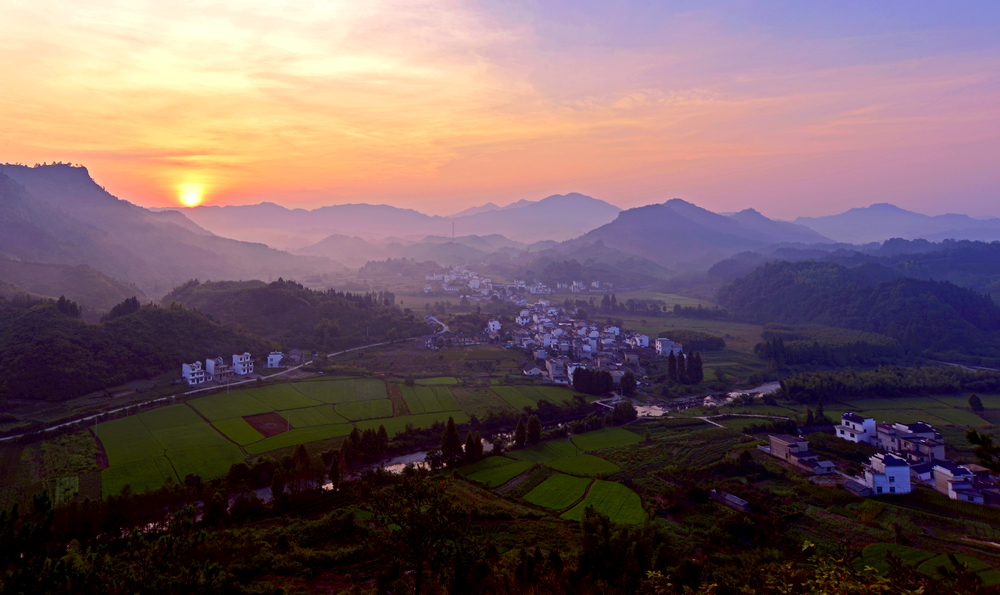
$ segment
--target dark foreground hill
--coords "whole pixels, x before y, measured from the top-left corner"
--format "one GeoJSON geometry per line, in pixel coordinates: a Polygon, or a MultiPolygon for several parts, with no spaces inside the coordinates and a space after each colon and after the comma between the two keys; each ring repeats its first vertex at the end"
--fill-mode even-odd
{"type": "Polygon", "coordinates": [[[180,377],[181,363],[248,351],[258,357],[263,357],[272,346],[269,341],[212,321],[204,315],[177,305],[170,307],[144,306],[131,313],[100,324],[91,324],[61,311],[53,301],[18,298],[11,300],[0,298],[0,395],[3,399],[62,401],[131,381],[152,377],[174,369],[180,377]]]}
{"type": "Polygon", "coordinates": [[[139,289],[112,278],[86,265],[71,265],[33,262],[0,258],[0,278],[30,294],[55,298],[63,296],[80,304],[88,315],[96,321],[102,314],[129,297],[135,296],[145,301],[146,295],[139,289]]]}
{"type": "Polygon", "coordinates": [[[994,357],[998,354],[998,334],[1000,330],[1000,308],[989,297],[951,283],[900,277],[896,271],[874,264],[851,268],[828,262],[781,262],[766,264],[721,289],[718,295],[719,303],[738,315],[761,323],[816,324],[880,333],[895,338],[910,354],[971,354],[994,357]]]}
{"type": "Polygon", "coordinates": [[[357,293],[309,290],[296,282],[280,280],[272,283],[258,281],[240,282],[206,282],[190,281],[174,289],[163,298],[164,305],[176,302],[208,314],[226,324],[237,326],[281,343],[286,348],[303,348],[331,351],[337,349],[421,335],[430,332],[426,323],[409,312],[396,307],[394,294],[387,292],[357,293]]]}

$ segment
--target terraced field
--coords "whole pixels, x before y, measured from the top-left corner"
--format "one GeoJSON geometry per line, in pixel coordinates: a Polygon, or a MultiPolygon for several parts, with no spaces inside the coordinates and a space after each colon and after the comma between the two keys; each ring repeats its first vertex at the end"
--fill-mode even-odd
{"type": "Polygon", "coordinates": [[[544,400],[554,404],[566,403],[572,401],[577,393],[558,387],[554,387],[522,385],[512,386],[499,385],[490,387],[497,395],[514,408],[520,411],[525,408],[536,409],[539,401],[544,400]]]}
{"type": "Polygon", "coordinates": [[[264,439],[264,436],[261,434],[242,418],[233,418],[226,420],[220,420],[213,423],[216,428],[232,441],[240,446],[244,446],[264,439]]]}
{"type": "MultiPolygon", "coordinates": [[[[507,458],[508,463],[495,467],[481,470],[466,476],[468,479],[485,484],[489,488],[496,488],[527,471],[533,467],[534,463],[527,461],[515,461],[507,458]]],[[[493,459],[501,459],[504,457],[490,457],[493,459]]]]}
{"type": "Polygon", "coordinates": [[[568,458],[559,459],[546,463],[546,466],[554,470],[571,475],[586,477],[594,477],[600,474],[609,474],[621,470],[617,465],[604,459],[587,454],[583,454],[568,458]]]}
{"type": "Polygon", "coordinates": [[[101,472],[102,497],[106,498],[113,495],[119,494],[126,485],[130,486],[132,492],[143,492],[147,490],[155,490],[165,485],[168,479],[178,482],[178,478],[169,460],[162,456],[149,458],[124,464],[114,465],[101,472]]]}
{"type": "Polygon", "coordinates": [[[564,510],[583,498],[592,480],[588,478],[581,478],[560,474],[556,474],[549,478],[526,495],[523,500],[535,505],[553,510],[564,510]]]}
{"type": "Polygon", "coordinates": [[[316,407],[312,407],[287,411],[279,411],[279,415],[285,419],[290,421],[291,426],[295,428],[300,428],[348,423],[347,419],[336,412],[334,405],[327,404],[316,407]]]}
{"type": "Polygon", "coordinates": [[[587,451],[601,450],[601,449],[617,447],[640,442],[642,439],[638,434],[621,428],[612,427],[602,429],[573,436],[572,439],[573,443],[582,450],[587,451]]]}
{"type": "Polygon", "coordinates": [[[564,520],[578,521],[582,518],[584,510],[591,505],[599,512],[608,516],[611,521],[624,524],[639,524],[645,522],[648,516],[642,506],[641,500],[637,494],[621,484],[599,480],[595,480],[589,490],[585,499],[576,506],[561,516],[564,520]]]}
{"type": "Polygon", "coordinates": [[[560,459],[564,459],[574,457],[580,453],[579,449],[568,439],[549,440],[548,441],[532,447],[512,451],[507,454],[508,457],[520,460],[524,460],[539,463],[546,463],[560,459]]]}
{"type": "Polygon", "coordinates": [[[355,421],[385,418],[391,418],[393,414],[392,404],[389,399],[383,399],[379,400],[369,400],[350,403],[343,403],[335,406],[335,410],[337,414],[351,421],[355,421]]]}

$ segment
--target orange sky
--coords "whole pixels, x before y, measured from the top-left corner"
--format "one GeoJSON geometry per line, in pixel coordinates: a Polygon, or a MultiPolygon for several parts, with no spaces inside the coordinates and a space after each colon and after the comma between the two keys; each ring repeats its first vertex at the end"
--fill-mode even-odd
{"type": "Polygon", "coordinates": [[[115,195],[146,206],[176,205],[184,194],[214,205],[271,202],[306,208],[348,202],[382,202],[442,215],[489,201],[504,203],[576,190],[627,208],[680,196],[718,212],[754,207],[771,216],[817,215],[885,201],[930,214],[949,212],[999,215],[1000,166],[1000,57],[996,13],[988,3],[967,5],[979,18],[916,11],[904,20],[846,4],[835,14],[776,10],[764,15],[749,2],[700,3],[662,8],[600,3],[412,1],[324,2],[180,2],[0,0],[0,162],[80,162],[115,195]]]}

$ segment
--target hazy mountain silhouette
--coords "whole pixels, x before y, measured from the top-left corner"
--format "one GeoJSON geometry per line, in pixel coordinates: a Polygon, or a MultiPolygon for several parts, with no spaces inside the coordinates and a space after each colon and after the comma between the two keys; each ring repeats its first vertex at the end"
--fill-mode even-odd
{"type": "Polygon", "coordinates": [[[76,302],[94,314],[107,311],[125,299],[135,296],[145,301],[146,295],[139,289],[112,278],[86,265],[73,265],[33,262],[0,258],[0,279],[7,282],[32,295],[56,298],[63,296],[76,302]]]}
{"type": "Polygon", "coordinates": [[[712,212],[680,199],[673,199],[662,204],[656,204],[622,211],[614,221],[573,240],[561,244],[556,250],[583,255],[588,247],[598,241],[607,246],[635,256],[648,259],[662,266],[682,270],[704,270],[716,262],[737,253],[779,243],[797,241],[823,242],[826,238],[794,225],[770,220],[755,212],[745,212],[729,217],[712,212]]]}
{"type": "Polygon", "coordinates": [[[179,210],[194,222],[218,235],[248,241],[276,241],[275,247],[298,251],[334,234],[360,237],[368,241],[379,240],[394,236],[416,241],[428,235],[451,237],[453,227],[461,236],[498,234],[517,241],[529,243],[544,240],[560,241],[574,237],[613,220],[620,209],[603,201],[575,193],[564,195],[555,195],[536,202],[522,200],[501,208],[484,211],[485,205],[466,210],[451,218],[427,215],[414,210],[384,205],[355,204],[327,206],[311,210],[286,208],[270,203],[242,206],[203,206],[179,210]]]}
{"type": "Polygon", "coordinates": [[[795,221],[837,241],[856,243],[879,242],[893,238],[914,239],[921,238],[933,241],[948,239],[963,239],[987,241],[1000,240],[1000,218],[979,219],[959,214],[949,214],[937,216],[930,216],[906,210],[888,203],[878,203],[866,208],[854,208],[840,214],[820,217],[799,217],[795,221]]]}
{"type": "Polygon", "coordinates": [[[136,284],[152,297],[161,295],[178,284],[194,277],[218,279],[263,278],[307,274],[322,267],[329,269],[331,263],[293,255],[272,249],[263,244],[247,243],[215,236],[175,213],[151,211],[112,196],[94,182],[85,168],[60,165],[33,167],[0,165],[0,199],[4,213],[0,222],[4,232],[0,237],[0,250],[26,260],[72,264],[86,264],[115,278],[136,284]]]}
{"type": "Polygon", "coordinates": [[[502,207],[491,202],[489,202],[483,205],[468,208],[449,216],[451,218],[455,218],[473,215],[485,212],[500,210],[502,207]]]}

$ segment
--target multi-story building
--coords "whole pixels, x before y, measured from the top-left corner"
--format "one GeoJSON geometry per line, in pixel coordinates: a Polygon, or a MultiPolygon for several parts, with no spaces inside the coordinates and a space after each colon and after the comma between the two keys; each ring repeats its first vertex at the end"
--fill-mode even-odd
{"type": "Polygon", "coordinates": [[[933,472],[934,486],[936,490],[952,499],[970,503],[984,504],[984,493],[974,486],[975,475],[965,467],[947,463],[935,465],[933,472]]]}
{"type": "Polygon", "coordinates": [[[189,386],[197,385],[205,382],[205,373],[201,363],[196,361],[192,363],[182,363],[182,376],[189,386]]]}
{"type": "Polygon", "coordinates": [[[205,364],[207,379],[218,382],[222,382],[230,380],[234,377],[234,372],[232,366],[225,364],[223,357],[217,357],[215,358],[207,359],[205,364]]]}
{"type": "Polygon", "coordinates": [[[235,374],[242,376],[254,373],[253,372],[254,362],[249,352],[246,352],[242,354],[233,354],[233,369],[235,374]]]}
{"type": "Polygon", "coordinates": [[[870,463],[864,466],[866,486],[871,489],[873,495],[904,494],[911,492],[910,469],[905,460],[891,453],[877,453],[870,458],[870,463]]]}
{"type": "Polygon", "coordinates": [[[841,424],[835,427],[837,437],[853,442],[871,444],[877,442],[877,433],[875,420],[872,418],[863,418],[853,413],[849,412],[843,414],[841,424]]]}
{"type": "Polygon", "coordinates": [[[808,441],[791,435],[780,434],[768,436],[770,444],[768,452],[773,456],[788,462],[804,470],[817,474],[823,475],[832,473],[835,468],[832,462],[819,460],[818,456],[811,452],[808,447],[808,441]]]}
{"type": "Polygon", "coordinates": [[[285,355],[281,352],[276,351],[274,352],[270,352],[267,358],[267,368],[277,368],[281,367],[281,362],[285,355]]]}

